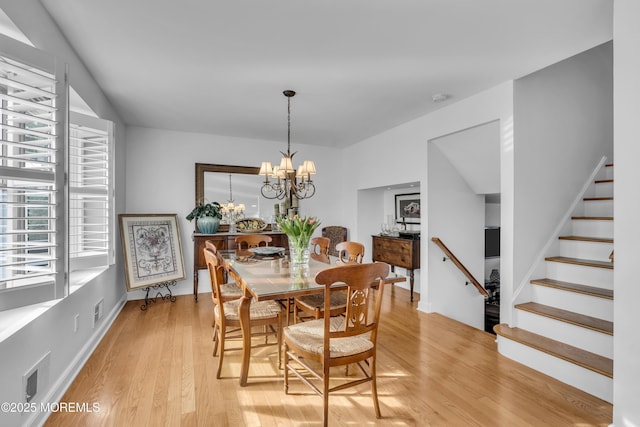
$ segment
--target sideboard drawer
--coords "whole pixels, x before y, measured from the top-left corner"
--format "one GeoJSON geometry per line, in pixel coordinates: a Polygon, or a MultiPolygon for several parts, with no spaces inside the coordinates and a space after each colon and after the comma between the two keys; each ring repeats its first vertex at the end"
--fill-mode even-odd
{"type": "Polygon", "coordinates": [[[420,269],[420,241],[396,237],[373,235],[372,248],[372,257],[374,261],[386,262],[392,266],[392,272],[394,266],[403,268],[408,271],[410,278],[411,301],[413,301],[414,275],[414,269],[420,269]]]}
{"type": "Polygon", "coordinates": [[[374,257],[375,261],[385,262],[402,268],[411,268],[411,258],[410,254],[406,254],[390,252],[384,252],[374,251],[374,257]]]}
{"type": "Polygon", "coordinates": [[[206,262],[204,257],[203,248],[204,250],[206,240],[212,241],[218,250],[223,250],[227,249],[226,245],[227,241],[225,237],[219,237],[215,235],[210,235],[206,237],[200,237],[194,240],[194,250],[195,266],[202,266],[206,267],[206,262]]]}
{"type": "Polygon", "coordinates": [[[392,265],[408,269],[419,268],[419,241],[397,238],[392,238],[377,236],[373,236],[373,259],[376,261],[386,262],[392,265]]]}

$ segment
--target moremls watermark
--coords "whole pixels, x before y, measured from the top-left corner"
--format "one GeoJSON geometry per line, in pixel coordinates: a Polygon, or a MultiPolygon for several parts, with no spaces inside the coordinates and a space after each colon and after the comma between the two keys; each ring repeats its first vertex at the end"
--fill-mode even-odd
{"type": "Polygon", "coordinates": [[[100,412],[100,406],[99,402],[43,402],[39,403],[31,402],[27,403],[23,402],[2,402],[0,405],[0,413],[28,413],[41,412],[54,413],[58,412],[73,413],[93,413],[100,412]]]}

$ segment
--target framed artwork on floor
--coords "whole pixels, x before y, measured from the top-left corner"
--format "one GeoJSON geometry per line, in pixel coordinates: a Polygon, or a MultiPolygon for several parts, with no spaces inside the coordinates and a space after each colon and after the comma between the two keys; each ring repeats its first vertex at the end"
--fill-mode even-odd
{"type": "Polygon", "coordinates": [[[177,214],[120,214],[119,219],[127,288],[129,290],[141,289],[186,278],[184,266],[180,235],[178,225],[177,214]]]}
{"type": "Polygon", "coordinates": [[[413,193],[409,194],[395,194],[395,213],[396,223],[420,224],[421,216],[420,193],[413,193]]]}

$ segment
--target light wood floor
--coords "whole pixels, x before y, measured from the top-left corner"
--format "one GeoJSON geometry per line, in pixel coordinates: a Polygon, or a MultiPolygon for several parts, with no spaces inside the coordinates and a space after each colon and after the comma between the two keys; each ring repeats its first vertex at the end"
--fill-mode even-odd
{"type": "MultiPolygon", "coordinates": [[[[212,357],[211,324],[212,301],[208,294],[202,294],[196,304],[191,296],[179,296],[175,303],[159,301],[144,312],[139,309],[140,301],[129,301],[61,401],[99,403],[98,413],[54,413],[47,422],[47,426],[310,426],[322,424],[322,399],[297,381],[292,381],[289,395],[284,395],[281,373],[277,368],[275,345],[255,350],[251,363],[249,385],[243,388],[238,385],[240,352],[226,354],[221,380],[214,377],[218,359],[212,357]]],[[[331,394],[329,420],[331,426],[606,426],[612,421],[612,405],[518,364],[498,354],[493,336],[436,314],[425,314],[416,310],[417,301],[409,304],[408,292],[401,288],[387,287],[385,295],[378,354],[378,388],[383,419],[376,421],[368,384],[331,394]]]]}

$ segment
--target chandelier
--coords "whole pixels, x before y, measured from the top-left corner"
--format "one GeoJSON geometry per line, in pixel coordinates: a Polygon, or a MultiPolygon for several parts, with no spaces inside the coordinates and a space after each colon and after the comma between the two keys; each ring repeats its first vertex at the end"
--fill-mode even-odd
{"type": "Polygon", "coordinates": [[[291,123],[291,110],[290,105],[291,97],[295,96],[295,91],[291,90],[286,90],[282,93],[287,97],[288,103],[288,123],[287,146],[287,153],[281,152],[283,156],[278,166],[272,166],[270,162],[262,162],[259,174],[265,177],[261,190],[263,197],[270,199],[281,199],[294,197],[298,199],[303,199],[312,197],[315,193],[315,186],[310,176],[316,174],[315,163],[310,160],[306,160],[298,167],[297,171],[293,168],[292,158],[297,153],[291,153],[290,149],[291,123]]]}
{"type": "Polygon", "coordinates": [[[229,174],[229,187],[230,195],[228,200],[226,204],[221,205],[221,209],[223,218],[222,219],[223,223],[233,224],[236,221],[244,217],[245,205],[241,203],[236,206],[233,199],[232,193],[231,174],[229,174]]]}

